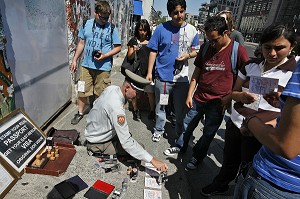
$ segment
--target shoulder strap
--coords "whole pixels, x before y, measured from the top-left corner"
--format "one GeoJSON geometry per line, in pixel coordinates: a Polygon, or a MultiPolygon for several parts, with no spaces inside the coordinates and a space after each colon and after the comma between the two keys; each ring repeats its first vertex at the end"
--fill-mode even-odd
{"type": "Polygon", "coordinates": [[[114,24],[111,24],[111,46],[113,46],[113,33],[115,26],[114,24]]]}
{"type": "Polygon", "coordinates": [[[202,53],[202,57],[203,59],[205,55],[210,45],[210,44],[211,43],[207,42],[204,47],[202,53]]]}
{"type": "Polygon", "coordinates": [[[232,49],[231,58],[232,71],[236,76],[237,72],[236,67],[237,63],[238,53],[239,43],[235,41],[233,41],[233,45],[232,49]]]}

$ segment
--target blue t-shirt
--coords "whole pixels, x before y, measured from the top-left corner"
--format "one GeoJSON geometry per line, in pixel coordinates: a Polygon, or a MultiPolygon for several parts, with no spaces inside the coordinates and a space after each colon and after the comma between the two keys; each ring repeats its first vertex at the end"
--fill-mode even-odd
{"type": "Polygon", "coordinates": [[[112,48],[111,44],[116,45],[121,44],[117,29],[115,27],[111,36],[111,24],[107,22],[104,26],[105,27],[101,27],[98,23],[94,23],[94,19],[91,19],[86,21],[85,25],[80,30],[78,35],[81,39],[85,40],[84,55],[83,61],[82,62],[82,66],[93,69],[101,70],[106,71],[110,71],[112,67],[112,57],[109,57],[100,62],[95,61],[92,56],[92,52],[95,50],[99,50],[105,54],[112,50],[112,48]]]}
{"type": "MultiPolygon", "coordinates": [[[[277,154],[276,154],[266,147],[262,145],[262,147],[259,151],[255,156],[253,162],[253,168],[264,178],[282,188],[298,193],[300,193],[300,155],[291,160],[286,159],[277,154]]],[[[300,99],[300,61],[291,78],[285,88],[281,96],[280,103],[281,101],[281,108],[283,108],[285,101],[288,96],[300,99]]]]}
{"type": "Polygon", "coordinates": [[[186,61],[182,63],[175,62],[176,58],[181,56],[184,53],[189,53],[191,47],[195,47],[199,46],[199,40],[196,28],[190,24],[186,23],[183,27],[176,27],[172,25],[170,20],[159,25],[155,30],[147,46],[158,53],[156,59],[156,71],[155,76],[162,81],[175,82],[188,82],[188,62],[186,61]]]}

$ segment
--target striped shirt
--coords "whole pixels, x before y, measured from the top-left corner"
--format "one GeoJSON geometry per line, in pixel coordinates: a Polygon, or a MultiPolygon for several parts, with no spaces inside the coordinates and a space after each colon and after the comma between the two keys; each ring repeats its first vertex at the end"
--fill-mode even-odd
{"type": "MultiPolygon", "coordinates": [[[[293,192],[300,193],[300,155],[299,155],[293,159],[289,160],[284,158],[279,155],[274,153],[266,147],[264,145],[255,156],[253,162],[253,168],[264,178],[280,187],[293,192]]],[[[293,74],[291,78],[285,88],[281,96],[280,102],[283,109],[285,101],[288,96],[296,98],[300,98],[300,62],[299,62],[296,69],[293,74]]]]}

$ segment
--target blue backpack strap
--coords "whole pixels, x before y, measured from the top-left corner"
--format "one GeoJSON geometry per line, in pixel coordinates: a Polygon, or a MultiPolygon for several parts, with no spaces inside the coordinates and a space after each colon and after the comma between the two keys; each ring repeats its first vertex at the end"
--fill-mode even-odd
{"type": "Polygon", "coordinates": [[[237,73],[236,67],[237,63],[238,55],[238,51],[239,43],[235,41],[233,41],[233,45],[232,49],[231,58],[232,71],[235,76],[237,73]]]}
{"type": "Polygon", "coordinates": [[[207,42],[204,47],[202,53],[202,59],[204,57],[210,45],[210,44],[211,43],[207,42]]]}

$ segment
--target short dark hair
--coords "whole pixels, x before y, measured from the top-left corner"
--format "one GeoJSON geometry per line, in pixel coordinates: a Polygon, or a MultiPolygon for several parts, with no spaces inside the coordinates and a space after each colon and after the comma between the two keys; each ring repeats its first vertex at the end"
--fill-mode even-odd
{"type": "Polygon", "coordinates": [[[282,36],[290,42],[292,46],[296,41],[296,34],[293,28],[290,26],[282,24],[273,24],[264,29],[264,30],[260,38],[260,44],[262,44],[266,43],[270,41],[273,41],[282,36]]]}
{"type": "Polygon", "coordinates": [[[95,12],[98,14],[109,14],[110,16],[111,12],[111,8],[108,2],[106,1],[97,1],[96,5],[95,6],[95,12]]]}
{"type": "Polygon", "coordinates": [[[228,30],[228,25],[227,25],[224,17],[216,16],[212,16],[214,17],[209,17],[205,23],[204,25],[204,29],[206,32],[209,31],[218,31],[218,34],[221,35],[222,35],[225,30],[228,30]]]}
{"type": "Polygon", "coordinates": [[[185,11],[186,9],[186,1],[184,0],[168,0],[167,4],[167,8],[169,16],[171,15],[172,11],[174,11],[177,6],[180,5],[185,11]]]}
{"type": "Polygon", "coordinates": [[[140,27],[147,32],[147,37],[146,35],[147,40],[149,40],[151,36],[151,33],[150,26],[147,20],[145,19],[140,19],[142,20],[138,21],[135,27],[134,36],[138,39],[140,39],[139,30],[140,27]]]}

